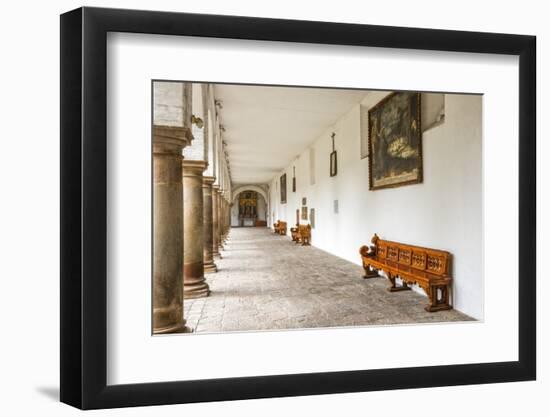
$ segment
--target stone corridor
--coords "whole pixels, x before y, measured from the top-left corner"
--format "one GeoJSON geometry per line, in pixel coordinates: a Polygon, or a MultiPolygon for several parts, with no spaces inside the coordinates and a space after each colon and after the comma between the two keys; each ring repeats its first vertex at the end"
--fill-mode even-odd
{"type": "Polygon", "coordinates": [[[211,291],[210,297],[184,300],[184,316],[189,327],[196,333],[231,331],[243,331],[329,327],[424,323],[473,320],[456,310],[429,313],[423,310],[428,298],[413,291],[394,293],[387,292],[388,281],[384,278],[362,279],[363,268],[312,246],[298,246],[289,237],[276,235],[267,228],[232,228],[224,249],[221,253],[222,259],[217,259],[218,272],[205,275],[211,291]]]}

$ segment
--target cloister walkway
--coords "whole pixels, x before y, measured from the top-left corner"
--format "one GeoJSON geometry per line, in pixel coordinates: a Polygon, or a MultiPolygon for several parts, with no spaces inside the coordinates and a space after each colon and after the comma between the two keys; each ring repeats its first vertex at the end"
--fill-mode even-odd
{"type": "Polygon", "coordinates": [[[473,320],[467,316],[455,310],[430,313],[423,311],[428,299],[413,291],[391,293],[387,291],[388,281],[382,277],[364,280],[362,267],[313,247],[296,245],[290,238],[276,235],[268,228],[233,228],[221,259],[216,259],[219,272],[205,275],[211,290],[210,297],[185,300],[184,307],[187,325],[197,332],[244,331],[280,329],[401,324],[473,320]]]}

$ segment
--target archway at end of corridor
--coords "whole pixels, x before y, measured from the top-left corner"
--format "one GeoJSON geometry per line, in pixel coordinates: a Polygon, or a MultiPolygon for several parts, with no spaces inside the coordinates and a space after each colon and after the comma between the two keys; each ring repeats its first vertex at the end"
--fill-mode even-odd
{"type": "Polygon", "coordinates": [[[234,189],[232,194],[231,227],[267,227],[268,209],[268,200],[266,191],[262,188],[256,185],[250,185],[246,186],[240,186],[234,189]]]}

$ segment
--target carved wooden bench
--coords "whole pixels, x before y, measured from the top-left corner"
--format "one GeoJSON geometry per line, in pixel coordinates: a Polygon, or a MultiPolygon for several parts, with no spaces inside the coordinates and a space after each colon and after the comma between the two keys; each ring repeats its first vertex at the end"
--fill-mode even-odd
{"type": "Polygon", "coordinates": [[[310,245],[311,235],[311,225],[303,225],[298,224],[290,229],[292,239],[296,244],[301,243],[303,247],[310,245]]]}
{"type": "Polygon", "coordinates": [[[449,252],[421,247],[395,242],[382,240],[375,234],[371,241],[372,247],[362,246],[359,251],[361,255],[365,274],[364,279],[378,276],[377,271],[381,270],[385,272],[391,284],[388,290],[392,292],[411,289],[408,285],[417,284],[428,294],[429,303],[424,309],[429,312],[452,309],[449,303],[449,295],[452,278],[449,276],[452,256],[449,252]],[[395,285],[397,276],[404,283],[400,286],[395,285]]]}
{"type": "Polygon", "coordinates": [[[275,223],[274,224],[274,233],[281,235],[286,235],[287,231],[287,223],[279,220],[275,223]]]}
{"type": "Polygon", "coordinates": [[[304,225],[299,224],[301,225],[298,225],[298,239],[297,243],[301,242],[302,246],[308,246],[310,245],[311,235],[311,226],[310,224],[304,225]]]}
{"type": "Polygon", "coordinates": [[[299,243],[298,226],[300,225],[296,224],[296,227],[291,227],[290,229],[292,240],[293,241],[297,243],[299,243]]]}

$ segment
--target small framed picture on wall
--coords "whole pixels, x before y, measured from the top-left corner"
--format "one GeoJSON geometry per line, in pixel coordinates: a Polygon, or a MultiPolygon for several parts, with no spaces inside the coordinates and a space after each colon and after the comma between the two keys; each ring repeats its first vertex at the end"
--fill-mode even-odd
{"type": "Polygon", "coordinates": [[[337,151],[335,150],[331,152],[330,157],[330,176],[333,177],[337,175],[337,151]]]}

